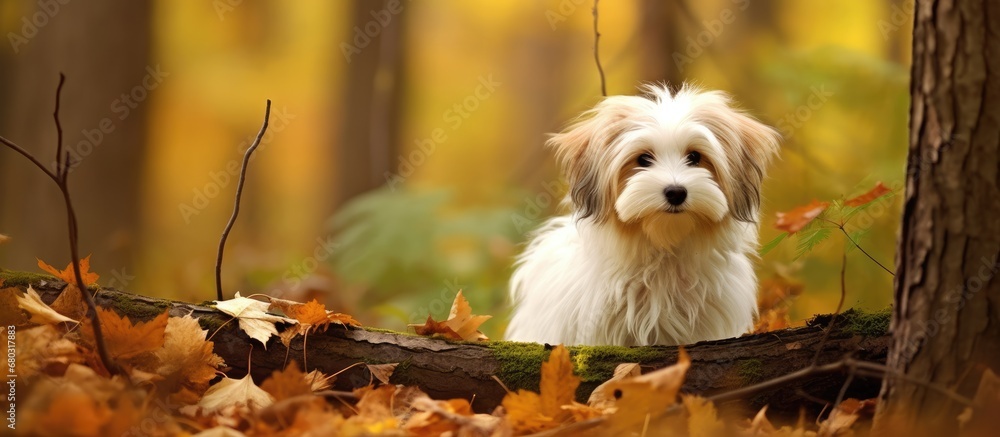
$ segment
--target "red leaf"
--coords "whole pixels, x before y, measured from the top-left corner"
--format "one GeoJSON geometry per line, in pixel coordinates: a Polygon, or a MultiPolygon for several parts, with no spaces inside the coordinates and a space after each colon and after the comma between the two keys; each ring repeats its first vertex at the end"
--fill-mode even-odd
{"type": "Polygon", "coordinates": [[[820,202],[814,199],[810,204],[803,206],[797,207],[787,212],[776,212],[777,219],[775,226],[778,229],[793,234],[803,228],[818,216],[829,206],[829,202],[820,202]]]}
{"type": "Polygon", "coordinates": [[[874,188],[863,194],[845,201],[845,206],[856,207],[861,206],[870,202],[892,191],[892,190],[888,188],[880,181],[876,184],[874,188]]]}

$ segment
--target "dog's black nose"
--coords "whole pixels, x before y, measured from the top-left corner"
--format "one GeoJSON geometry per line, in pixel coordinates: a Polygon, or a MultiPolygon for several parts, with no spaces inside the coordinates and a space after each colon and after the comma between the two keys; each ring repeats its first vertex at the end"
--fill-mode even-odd
{"type": "Polygon", "coordinates": [[[683,204],[685,200],[687,195],[687,191],[684,187],[676,185],[672,185],[664,188],[664,194],[669,204],[676,206],[683,204]]]}

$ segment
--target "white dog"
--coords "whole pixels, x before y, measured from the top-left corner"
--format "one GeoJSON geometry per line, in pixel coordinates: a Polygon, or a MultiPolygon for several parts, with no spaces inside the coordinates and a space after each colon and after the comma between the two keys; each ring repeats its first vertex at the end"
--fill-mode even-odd
{"type": "Polygon", "coordinates": [[[546,144],[555,148],[569,180],[571,214],[552,218],[539,229],[519,259],[511,281],[511,295],[516,307],[506,335],[509,340],[567,344],[672,345],[739,336],[752,328],[757,311],[757,284],[752,261],[756,254],[761,183],[770,160],[777,154],[780,136],[772,129],[731,106],[730,98],[722,92],[706,92],[687,86],[673,94],[663,85],[646,85],[646,96],[609,96],[546,144]]]}

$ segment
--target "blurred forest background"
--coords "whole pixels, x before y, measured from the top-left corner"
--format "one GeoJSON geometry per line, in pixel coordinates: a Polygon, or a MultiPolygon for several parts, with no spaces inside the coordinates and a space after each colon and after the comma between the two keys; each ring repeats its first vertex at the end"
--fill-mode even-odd
{"type": "MultiPolygon", "coordinates": [[[[553,213],[565,187],[543,139],[600,98],[599,78],[593,62],[592,2],[579,0],[469,2],[465,1],[132,1],[0,0],[0,26],[8,44],[0,49],[0,133],[49,161],[56,136],[51,115],[59,71],[66,73],[62,115],[67,147],[80,162],[70,178],[80,221],[82,254],[91,253],[102,284],[156,296],[199,301],[214,299],[213,270],[219,235],[231,212],[239,160],[262,121],[265,99],[273,99],[271,126],[250,167],[240,217],[229,240],[223,282],[228,294],[260,292],[300,299],[314,296],[368,324],[399,330],[428,316],[444,317],[456,291],[463,288],[476,313],[497,316],[482,328],[492,337],[502,334],[508,312],[505,291],[513,259],[531,228],[553,213]]],[[[811,201],[855,196],[881,180],[892,188],[902,188],[907,139],[908,75],[913,3],[888,1],[634,0],[600,2],[600,52],[609,94],[634,94],[640,81],[691,82],[733,93],[744,108],[784,133],[784,150],[765,185],[761,243],[777,237],[773,214],[811,201]]],[[[36,257],[58,266],[68,263],[64,212],[55,186],[21,157],[8,150],[0,152],[0,232],[12,238],[0,248],[0,267],[36,271],[36,257]]],[[[792,240],[767,253],[758,264],[762,285],[802,291],[791,311],[795,320],[836,309],[844,238],[836,233],[803,256],[792,240]]],[[[855,250],[848,254],[846,305],[878,309],[891,303],[891,276],[855,250]]],[[[867,216],[861,246],[886,265],[893,266],[900,200],[867,216]]]]}

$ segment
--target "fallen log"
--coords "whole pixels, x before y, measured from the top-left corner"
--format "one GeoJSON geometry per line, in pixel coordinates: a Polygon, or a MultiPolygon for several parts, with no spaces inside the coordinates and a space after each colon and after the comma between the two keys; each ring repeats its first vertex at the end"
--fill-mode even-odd
{"type": "MultiPolygon", "coordinates": [[[[476,411],[491,412],[503,399],[505,388],[538,390],[540,365],[547,357],[550,345],[496,341],[479,343],[457,342],[369,328],[344,328],[335,326],[321,333],[310,334],[308,341],[308,370],[319,369],[329,374],[345,370],[336,378],[336,389],[348,390],[369,384],[373,378],[366,366],[351,366],[357,364],[400,363],[391,376],[390,383],[418,386],[434,398],[470,398],[476,411]]],[[[825,343],[823,334],[831,319],[830,315],[814,317],[806,326],[684,346],[693,360],[683,391],[708,396],[727,392],[806,368],[817,357],[816,364],[831,363],[846,357],[883,364],[891,338],[888,332],[889,311],[872,313],[850,310],[841,314],[825,343]]],[[[206,330],[222,329],[214,336],[215,350],[228,364],[227,376],[237,378],[246,374],[249,355],[252,377],[259,384],[274,371],[284,368],[287,359],[302,360],[303,339],[297,337],[288,350],[273,336],[265,348],[237,328],[236,323],[226,323],[230,317],[207,306],[138,295],[111,289],[100,289],[95,298],[99,305],[112,308],[134,321],[148,320],[168,309],[175,316],[190,314],[198,319],[206,330]]],[[[833,373],[811,376],[754,394],[746,398],[726,401],[726,406],[745,412],[769,405],[769,416],[797,417],[801,408],[818,412],[825,402],[833,402],[846,380],[847,374],[833,373]]],[[[634,347],[578,346],[570,348],[576,371],[583,381],[576,395],[583,402],[596,386],[610,377],[618,363],[639,362],[645,371],[673,364],[677,359],[677,347],[634,347]]],[[[47,303],[52,303],[66,284],[51,277],[4,271],[5,286],[25,289],[30,283],[47,303]]],[[[878,379],[855,376],[847,390],[846,396],[864,399],[875,397],[882,383],[878,379]]]]}

